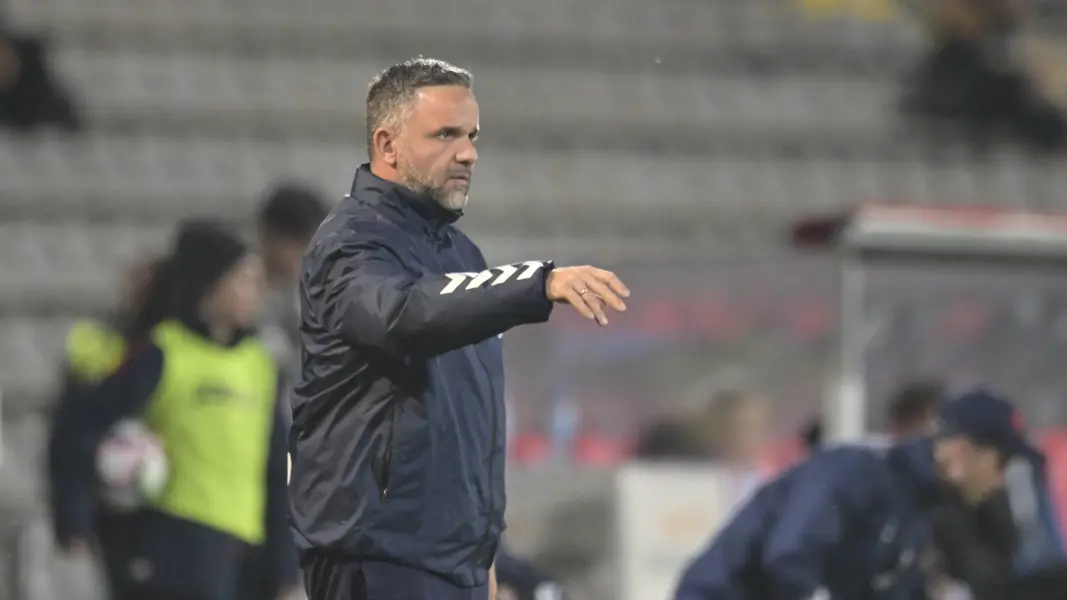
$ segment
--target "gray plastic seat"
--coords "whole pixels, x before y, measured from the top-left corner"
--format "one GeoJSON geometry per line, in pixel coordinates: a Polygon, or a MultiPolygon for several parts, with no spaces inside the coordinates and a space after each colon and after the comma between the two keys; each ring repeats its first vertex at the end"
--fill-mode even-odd
{"type": "Polygon", "coordinates": [[[820,43],[839,38],[860,47],[907,41],[907,32],[917,29],[904,20],[876,23],[835,19],[806,19],[792,4],[770,0],[752,0],[742,3],[718,0],[695,3],[673,0],[653,4],[636,0],[595,0],[579,3],[563,0],[493,2],[482,0],[463,0],[445,5],[414,0],[367,0],[356,5],[340,0],[306,0],[299,2],[236,0],[96,0],[90,4],[69,0],[11,0],[10,10],[16,20],[30,24],[49,23],[61,30],[94,28],[105,31],[142,31],[201,36],[205,32],[266,31],[276,36],[347,34],[358,36],[365,31],[406,31],[415,38],[489,36],[510,39],[539,37],[572,40],[637,44],[652,42],[688,45],[720,45],[724,42],[763,43],[802,41],[820,43]]]}
{"type": "MultiPolygon", "coordinates": [[[[616,125],[653,131],[659,128],[834,130],[869,127],[893,116],[896,81],[889,78],[867,80],[836,76],[798,76],[750,77],[737,75],[659,74],[651,65],[644,71],[613,73],[594,70],[477,68],[475,86],[487,130],[520,122],[535,127],[548,123],[616,125]]],[[[213,123],[268,125],[326,122],[357,130],[363,118],[361,102],[366,85],[384,65],[370,61],[254,59],[219,56],[143,55],[120,51],[87,52],[79,49],[57,54],[66,79],[83,95],[91,112],[102,118],[139,116],[213,123]]]]}
{"type": "MultiPolygon", "coordinates": [[[[599,152],[546,152],[497,149],[486,146],[477,169],[473,206],[504,221],[531,211],[566,210],[578,216],[610,210],[621,219],[643,220],[645,208],[651,206],[662,218],[684,220],[688,211],[711,207],[761,203],[779,207],[785,217],[819,206],[846,206],[890,196],[916,202],[971,198],[982,186],[979,172],[994,173],[1003,192],[1018,183],[1048,179],[1057,170],[1004,157],[980,163],[959,162],[938,166],[917,161],[822,161],[814,170],[826,181],[803,193],[790,193],[814,185],[803,161],[599,152]]],[[[6,199],[6,209],[44,215],[50,207],[69,217],[77,214],[104,213],[120,218],[135,216],[159,220],[196,214],[213,214],[239,220],[250,219],[264,190],[280,179],[291,177],[309,180],[337,199],[347,191],[356,166],[364,160],[359,144],[285,142],[157,137],[100,136],[74,140],[48,136],[28,143],[0,139],[0,156],[10,157],[14,163],[5,166],[20,176],[0,179],[0,192],[6,199]]],[[[1050,185],[1022,185],[1011,194],[983,201],[1014,206],[1046,201],[1055,190],[1050,185]]]]}
{"type": "Polygon", "coordinates": [[[24,405],[27,400],[49,402],[48,394],[54,390],[62,360],[66,333],[73,321],[69,319],[22,319],[8,318],[0,320],[0,385],[4,391],[5,415],[25,413],[42,408],[24,405]]]}
{"type": "Polygon", "coordinates": [[[66,223],[0,222],[0,306],[57,310],[65,308],[77,309],[80,304],[98,307],[114,298],[114,289],[119,280],[119,270],[145,257],[162,251],[169,240],[169,228],[157,226],[116,225],[87,225],[70,222],[66,223]]]}

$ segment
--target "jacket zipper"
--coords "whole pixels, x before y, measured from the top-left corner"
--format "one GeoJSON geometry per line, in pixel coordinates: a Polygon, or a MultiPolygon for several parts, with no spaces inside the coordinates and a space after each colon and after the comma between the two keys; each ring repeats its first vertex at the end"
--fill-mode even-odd
{"type": "Polygon", "coordinates": [[[491,398],[490,406],[491,404],[490,412],[492,420],[492,428],[491,445],[489,461],[489,480],[487,486],[489,493],[489,520],[486,538],[490,536],[493,524],[492,520],[495,516],[495,509],[494,478],[495,480],[494,469],[495,459],[497,454],[496,449],[496,440],[498,433],[496,402],[491,398]]]}
{"type": "MultiPolygon", "coordinates": [[[[489,467],[487,487],[488,493],[487,506],[488,504],[487,521],[487,529],[482,539],[486,543],[490,541],[495,514],[494,473],[495,460],[497,455],[496,446],[496,439],[499,431],[496,404],[494,400],[496,394],[491,394],[489,404],[490,414],[492,422],[491,431],[491,443],[489,461],[489,467]]],[[[492,386],[492,376],[490,370],[481,358],[477,356],[479,363],[482,367],[491,386],[492,386]]],[[[477,357],[476,349],[475,353],[477,357]]]]}

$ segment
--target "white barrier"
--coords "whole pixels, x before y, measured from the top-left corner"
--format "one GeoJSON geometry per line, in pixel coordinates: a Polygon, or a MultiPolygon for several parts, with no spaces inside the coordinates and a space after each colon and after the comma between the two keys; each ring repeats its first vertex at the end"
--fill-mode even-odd
{"type": "Polygon", "coordinates": [[[733,512],[739,501],[745,497],[752,484],[752,475],[734,473],[722,468],[693,465],[632,464],[621,468],[616,475],[615,485],[616,503],[617,567],[620,600],[669,600],[685,567],[708,543],[733,512]]]}

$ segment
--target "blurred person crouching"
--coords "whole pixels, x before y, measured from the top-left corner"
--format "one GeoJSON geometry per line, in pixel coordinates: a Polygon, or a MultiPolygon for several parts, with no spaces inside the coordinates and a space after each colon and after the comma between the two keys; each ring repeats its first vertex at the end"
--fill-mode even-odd
{"type": "MultiPolygon", "coordinates": [[[[1067,568],[1067,557],[1059,531],[1059,518],[1051,501],[1044,455],[1022,437],[1020,420],[1014,415],[1018,436],[997,435],[995,427],[975,436],[968,451],[975,458],[962,466],[967,473],[942,473],[947,482],[965,476],[993,482],[983,488],[993,491],[981,496],[968,495],[966,488],[945,491],[932,519],[937,558],[937,570],[944,596],[950,597],[948,590],[963,588],[974,600],[1009,600],[1013,598],[1067,598],[1067,579],[1063,575],[1046,581],[1045,595],[1020,594],[1028,579],[1035,578],[1038,582],[1047,573],[1067,568]]],[[[981,432],[980,423],[990,417],[977,410],[967,414],[943,414],[939,421],[940,435],[949,434],[961,424],[981,432]]]]}
{"type": "Polygon", "coordinates": [[[274,550],[275,598],[289,594],[296,581],[296,565],[291,560],[291,544],[286,535],[286,467],[283,425],[277,415],[278,370],[270,354],[251,332],[260,308],[263,280],[261,264],[234,235],[210,222],[193,222],[182,225],[172,255],[157,269],[137,322],[147,325],[148,335],[132,343],[121,368],[74,403],[73,423],[53,445],[54,457],[75,475],[56,482],[55,497],[66,538],[85,544],[94,537],[93,516],[101,497],[101,481],[94,462],[98,448],[117,424],[131,418],[141,421],[162,443],[170,472],[160,494],[144,499],[148,505],[122,515],[128,524],[122,536],[97,536],[107,566],[113,597],[119,600],[235,600],[240,593],[241,570],[252,548],[269,539],[279,542],[274,550]]]}

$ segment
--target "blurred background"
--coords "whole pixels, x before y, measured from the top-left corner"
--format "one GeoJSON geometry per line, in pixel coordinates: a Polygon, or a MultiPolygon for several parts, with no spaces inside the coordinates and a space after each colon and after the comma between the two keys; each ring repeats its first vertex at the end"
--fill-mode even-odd
{"type": "MultiPolygon", "coordinates": [[[[421,53],[473,69],[484,131],[471,206],[460,225],[480,243],[491,264],[545,257],[563,263],[590,262],[617,270],[635,292],[630,312],[602,331],[561,310],[548,326],[514,331],[507,339],[512,465],[508,543],[569,582],[576,600],[652,599],[734,500],[698,508],[663,504],[663,487],[694,477],[682,471],[640,475],[628,465],[665,426],[709,410],[735,427],[702,429],[715,453],[767,474],[802,455],[798,433],[840,389],[841,271],[833,255],[799,253],[789,245],[789,230],[800,220],[878,202],[1056,212],[1066,209],[1067,7],[1053,0],[358,0],[0,0],[0,390],[3,394],[0,488],[2,599],[75,600],[97,593],[53,555],[41,474],[42,454],[71,326],[79,318],[103,318],[117,302],[124,270],[167,247],[175,221],[188,216],[214,216],[254,234],[258,203],[281,181],[303,181],[334,201],[346,192],[356,167],[364,161],[363,104],[368,80],[392,63],[421,53]],[[726,389],[746,391],[748,412],[706,406],[726,389]]],[[[934,377],[955,385],[985,381],[1014,395],[1046,449],[1057,449],[1058,427],[1067,425],[1067,373],[1059,363],[1067,346],[1067,282],[1055,266],[871,267],[863,281],[863,316],[845,335],[860,341],[868,429],[882,428],[882,403],[909,377],[934,377]]],[[[729,494],[743,484],[725,470],[712,494],[729,494]]]]}

